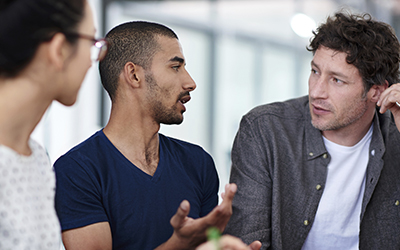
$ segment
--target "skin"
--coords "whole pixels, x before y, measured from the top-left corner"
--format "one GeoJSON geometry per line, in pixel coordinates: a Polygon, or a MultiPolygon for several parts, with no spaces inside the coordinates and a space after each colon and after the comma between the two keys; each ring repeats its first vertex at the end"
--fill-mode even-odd
{"type": "Polygon", "coordinates": [[[183,114],[186,110],[184,103],[190,100],[190,92],[197,88],[195,83],[185,68],[185,61],[180,43],[175,39],[158,39],[161,46],[161,51],[154,56],[150,73],[146,70],[145,75],[145,80],[147,84],[147,94],[145,101],[149,106],[149,110],[154,121],[159,124],[180,124],[183,120],[183,114]],[[176,82],[181,82],[181,84],[176,84],[176,82]]]}
{"type": "MultiPolygon", "coordinates": [[[[161,123],[178,124],[183,121],[183,114],[186,110],[184,103],[190,100],[188,94],[196,88],[195,83],[185,68],[185,60],[180,43],[177,39],[159,36],[158,41],[161,49],[154,55],[150,69],[146,70],[131,62],[127,62],[120,74],[117,92],[112,104],[110,119],[103,131],[108,138],[121,153],[137,167],[147,174],[154,175],[159,161],[159,140],[158,133],[161,123]]],[[[206,230],[211,226],[215,226],[223,231],[232,213],[232,200],[237,189],[236,184],[230,184],[225,187],[225,193],[221,204],[217,206],[205,217],[194,219],[188,217],[190,206],[189,202],[184,200],[170,222],[174,229],[173,235],[163,244],[159,246],[156,250],[166,250],[193,249],[206,240],[206,230]]],[[[109,222],[101,222],[83,227],[64,231],[62,235],[66,249],[81,250],[112,250],[112,237],[109,222]]]]}
{"type": "MultiPolygon", "coordinates": [[[[31,62],[20,74],[13,78],[0,78],[0,144],[6,146],[23,155],[30,155],[31,153],[28,142],[31,134],[47,109],[54,99],[65,105],[71,105],[76,101],[77,94],[85,75],[91,64],[90,59],[90,48],[91,44],[79,39],[76,44],[72,45],[68,42],[63,34],[57,32],[50,41],[40,44],[31,62]]],[[[94,34],[95,30],[91,16],[88,9],[85,18],[81,23],[79,27],[79,31],[89,35],[94,34]]]]}
{"type": "Polygon", "coordinates": [[[209,241],[205,243],[204,243],[197,248],[195,249],[197,250],[259,250],[261,246],[261,242],[258,241],[254,242],[249,246],[248,246],[239,239],[230,235],[223,235],[220,239],[218,243],[218,245],[216,246],[215,242],[209,241]],[[217,246],[220,247],[217,249],[217,246]]]}
{"type": "Polygon", "coordinates": [[[175,39],[161,36],[158,40],[161,48],[153,57],[152,64],[149,70],[145,70],[141,67],[131,62],[126,63],[124,69],[121,73],[119,79],[119,83],[115,98],[112,104],[111,112],[109,121],[103,131],[108,138],[121,153],[137,167],[149,175],[153,175],[157,168],[159,157],[159,142],[158,133],[161,123],[180,123],[183,119],[183,113],[186,109],[183,102],[190,100],[189,93],[197,87],[195,83],[185,68],[185,61],[179,41],[175,39]],[[149,75],[152,75],[152,79],[149,83],[149,75]]]}
{"type": "Polygon", "coordinates": [[[395,122],[398,130],[400,131],[400,108],[396,103],[396,102],[400,103],[400,84],[398,83],[392,85],[382,93],[378,102],[377,105],[381,107],[380,109],[380,113],[384,113],[388,110],[390,110],[394,117],[395,122]]]}
{"type": "MultiPolygon", "coordinates": [[[[74,104],[76,100],[78,93],[86,74],[88,70],[91,66],[92,62],[90,54],[90,49],[94,42],[87,39],[78,39],[78,43],[77,46],[68,48],[72,51],[66,59],[66,61],[62,68],[66,71],[71,73],[65,75],[63,79],[61,79],[60,84],[60,92],[55,99],[61,103],[65,105],[70,106],[74,104]]],[[[78,28],[76,33],[84,35],[95,38],[96,29],[94,23],[93,13],[89,4],[86,1],[85,9],[85,13],[84,17],[78,28]]]]}
{"type": "Polygon", "coordinates": [[[322,131],[322,134],[329,140],[338,144],[346,146],[352,146],[362,139],[370,127],[374,116],[376,103],[377,103],[382,92],[387,88],[387,84],[381,86],[375,85],[366,93],[365,93],[362,79],[357,68],[353,65],[346,62],[346,53],[334,51],[325,47],[322,47],[317,50],[311,63],[311,73],[309,79],[309,103],[312,122],[313,126],[322,131]]]}
{"type": "MultiPolygon", "coordinates": [[[[227,184],[225,187],[225,192],[222,203],[214,208],[207,216],[197,219],[193,219],[187,216],[190,210],[190,205],[188,201],[184,200],[180,205],[175,215],[171,218],[170,222],[174,229],[173,235],[163,244],[156,248],[156,250],[176,250],[193,249],[206,240],[206,231],[209,227],[214,226],[218,227],[223,232],[232,214],[232,201],[237,189],[236,184],[227,184]]],[[[110,227],[108,222],[102,222],[75,229],[67,230],[62,233],[63,242],[67,250],[112,250],[112,239],[110,227]]],[[[259,249],[258,245],[262,244],[258,242],[254,242],[251,249],[259,249]]]]}

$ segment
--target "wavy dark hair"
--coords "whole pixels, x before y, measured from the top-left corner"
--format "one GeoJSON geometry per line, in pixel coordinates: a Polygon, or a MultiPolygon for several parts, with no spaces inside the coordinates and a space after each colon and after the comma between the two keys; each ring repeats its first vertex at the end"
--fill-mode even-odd
{"type": "Polygon", "coordinates": [[[104,88],[108,93],[111,99],[114,100],[116,91],[118,87],[118,82],[119,76],[124,67],[127,62],[132,62],[146,69],[150,69],[153,57],[160,48],[157,38],[159,36],[166,36],[166,37],[178,39],[177,35],[169,28],[161,24],[142,21],[125,22],[117,26],[112,29],[107,33],[106,38],[110,45],[106,56],[99,64],[99,68],[102,84],[104,88]]]}
{"type": "Polygon", "coordinates": [[[381,85],[385,84],[385,79],[390,85],[399,82],[399,63],[400,45],[393,29],[390,25],[372,19],[371,15],[367,14],[358,15],[346,13],[342,11],[337,13],[333,16],[328,18],[326,22],[318,27],[316,31],[313,32],[314,36],[311,40],[310,45],[306,48],[314,54],[320,45],[339,52],[345,52],[347,55],[346,59],[347,63],[352,64],[358,69],[363,81],[366,93],[374,85],[381,85]]]}
{"type": "MultiPolygon", "coordinates": [[[[31,61],[40,43],[50,40],[57,32],[64,32],[68,33],[76,31],[78,25],[83,18],[84,14],[84,6],[87,0],[1,0],[0,5],[0,76],[5,77],[13,77],[19,74],[31,61]]],[[[75,43],[77,38],[67,36],[69,43],[75,43]]]]}

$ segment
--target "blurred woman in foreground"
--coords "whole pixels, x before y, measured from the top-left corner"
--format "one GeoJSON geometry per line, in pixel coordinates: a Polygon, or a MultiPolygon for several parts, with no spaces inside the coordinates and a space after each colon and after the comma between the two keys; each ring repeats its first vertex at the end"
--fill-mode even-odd
{"type": "Polygon", "coordinates": [[[29,137],[54,99],[68,107],[75,103],[80,86],[93,60],[100,60],[107,51],[106,41],[94,39],[95,30],[92,12],[86,0],[1,0],[0,5],[0,169],[0,249],[60,249],[60,226],[54,207],[55,177],[48,157],[44,149],[29,137]]]}

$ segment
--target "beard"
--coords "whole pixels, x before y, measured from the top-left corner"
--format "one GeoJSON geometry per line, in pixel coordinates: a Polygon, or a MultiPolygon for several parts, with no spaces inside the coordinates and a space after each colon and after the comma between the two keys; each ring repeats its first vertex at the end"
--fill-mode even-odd
{"type": "Polygon", "coordinates": [[[147,100],[150,105],[150,111],[152,114],[154,121],[160,124],[169,124],[167,125],[176,124],[181,124],[183,121],[183,111],[178,111],[178,100],[184,96],[188,94],[188,92],[183,92],[176,98],[176,102],[172,107],[168,107],[161,101],[164,100],[173,98],[171,92],[167,89],[161,88],[157,83],[152,73],[147,73],[149,74],[145,74],[145,79],[147,83],[148,92],[147,96],[147,100]]]}
{"type": "MultiPolygon", "coordinates": [[[[312,125],[316,128],[322,131],[327,131],[338,130],[348,126],[359,120],[366,112],[368,110],[367,97],[362,96],[361,100],[354,100],[347,106],[345,111],[342,111],[342,114],[336,112],[339,110],[335,110],[334,117],[332,120],[325,122],[318,122],[318,117],[312,117],[312,125]]],[[[327,105],[331,108],[333,106],[327,105]]],[[[310,102],[311,104],[311,99],[310,102]]]]}

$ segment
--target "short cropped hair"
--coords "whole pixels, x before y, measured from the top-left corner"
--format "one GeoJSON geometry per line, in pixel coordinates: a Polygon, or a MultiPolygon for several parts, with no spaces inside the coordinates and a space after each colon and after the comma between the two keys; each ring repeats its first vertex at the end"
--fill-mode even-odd
{"type": "Polygon", "coordinates": [[[333,17],[328,17],[327,22],[321,25],[313,32],[314,36],[311,40],[310,44],[307,49],[315,54],[316,50],[322,46],[340,52],[345,52],[347,55],[346,59],[347,63],[352,64],[357,68],[363,80],[365,93],[374,85],[381,85],[385,84],[385,79],[390,85],[399,81],[399,61],[400,45],[393,29],[390,25],[372,19],[371,15],[367,14],[358,15],[341,12],[337,12],[333,17]]]}
{"type": "Polygon", "coordinates": [[[118,85],[119,76],[127,62],[131,62],[142,67],[147,70],[151,67],[153,57],[160,48],[160,46],[157,40],[159,35],[178,39],[177,35],[169,28],[163,25],[155,23],[140,21],[134,21],[132,22],[127,22],[115,27],[109,31],[106,37],[110,45],[108,52],[104,59],[99,64],[99,68],[102,85],[109,95],[112,101],[114,100],[118,85]]]}

